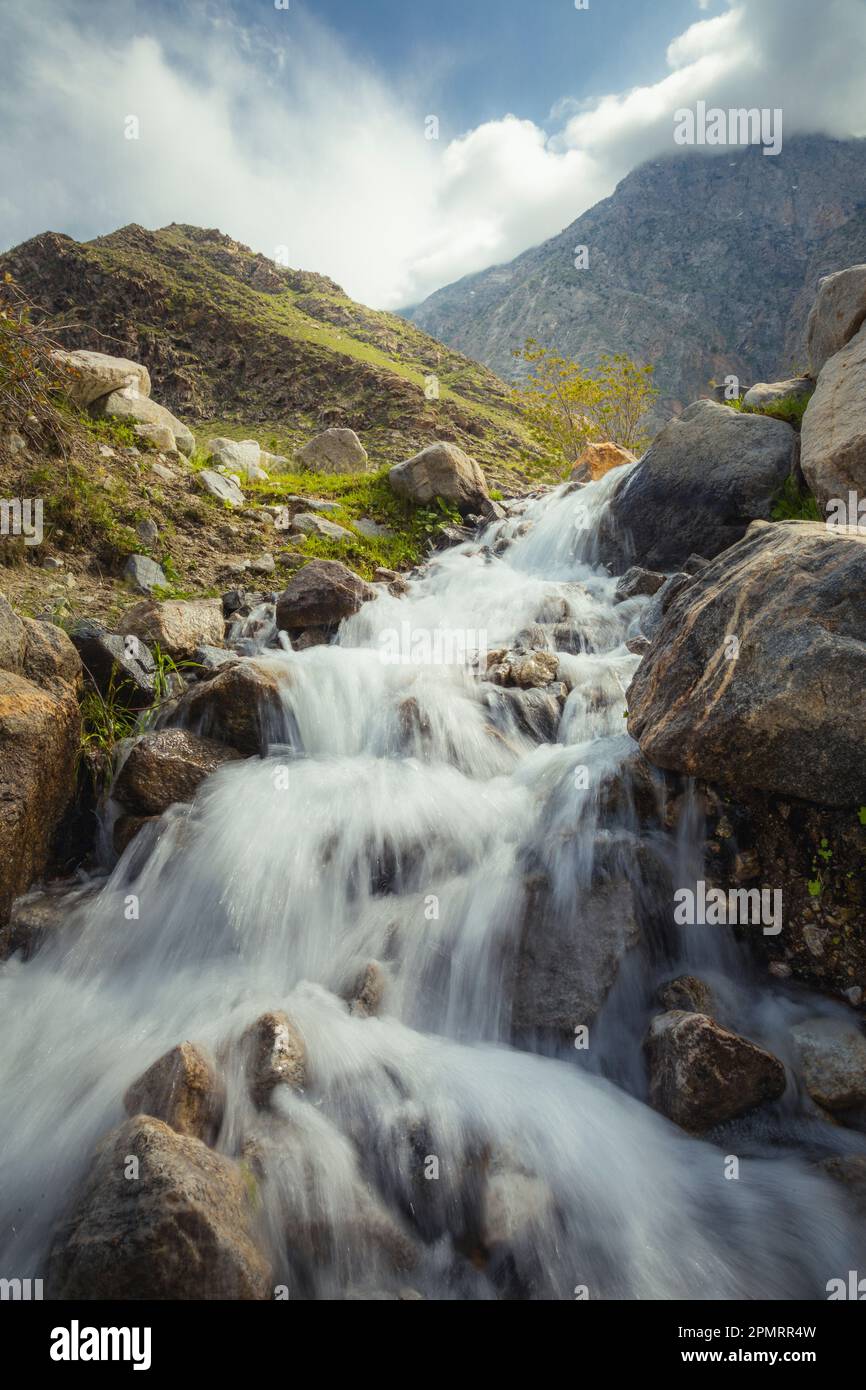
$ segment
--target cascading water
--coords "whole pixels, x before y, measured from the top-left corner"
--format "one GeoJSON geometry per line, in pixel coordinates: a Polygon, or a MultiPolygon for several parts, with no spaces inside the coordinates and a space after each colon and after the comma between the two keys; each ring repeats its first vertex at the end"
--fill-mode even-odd
{"type": "MultiPolygon", "coordinates": [[[[791,1025],[837,1006],[756,977],[745,952],[722,927],[676,928],[662,882],[691,883],[700,875],[700,826],[687,800],[673,833],[660,814],[644,825],[629,784],[624,694],[638,661],[625,646],[644,600],[613,604],[614,580],[590,564],[595,527],[611,485],[606,479],[581,490],[559,489],[429,564],[400,599],[384,592],[344,624],[334,646],[257,652],[280,681],[285,715],[265,758],[233,764],[210,778],[191,807],[176,807],[132,844],[100,889],[28,964],[13,959],[0,970],[0,1269],[40,1278],[55,1225],[102,1134],[121,1121],[125,1088],[168,1048],[194,1038],[224,1060],[229,1101],[217,1148],[260,1155],[263,1228],[277,1281],[299,1298],[392,1297],[407,1284],[427,1298],[642,1298],[814,1298],[864,1254],[845,1192],[818,1171],[813,1160],[831,1152],[866,1152],[860,1135],[822,1123],[791,1077],[783,1100],[708,1141],[692,1139],[647,1107],[641,1043],[660,983],[688,969],[712,985],[721,1019],[789,1060],[791,1025]],[[514,1003],[532,875],[547,884],[547,917],[570,923],[575,960],[597,950],[594,887],[600,869],[615,919],[617,893],[638,895],[642,923],[582,1051],[533,1028],[514,1003]],[[383,660],[386,637],[409,630],[484,633],[489,650],[506,649],[530,629],[557,655],[568,698],[546,742],[530,735],[516,705],[468,666],[383,660]],[[262,1011],[284,1009],[306,1043],[309,1076],[303,1094],[280,1087],[268,1112],[255,1110],[226,1048],[262,1011]],[[345,1003],[373,961],[385,986],[378,1017],[345,1003]],[[613,809],[598,790],[618,781],[622,792],[613,809]],[[726,1178],[726,1155],[740,1156],[739,1179],[726,1178]],[[130,894],[140,905],[137,921],[124,912],[130,894]],[[302,1232],[325,1233],[312,1250],[302,1232]]],[[[274,631],[267,611],[235,635],[254,652],[274,631]]]]}

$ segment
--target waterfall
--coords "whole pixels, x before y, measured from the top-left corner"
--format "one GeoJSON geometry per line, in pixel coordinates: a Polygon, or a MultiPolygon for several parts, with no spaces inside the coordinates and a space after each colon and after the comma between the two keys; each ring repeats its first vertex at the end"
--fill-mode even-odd
{"type": "Polygon", "coordinates": [[[659,778],[649,816],[629,772],[636,748],[625,731],[625,692],[639,659],[628,650],[645,599],[614,603],[615,579],[593,564],[593,539],[612,485],[609,477],[579,490],[566,486],[529,501],[473,541],[433,557],[399,599],[384,590],[342,625],[335,643],[302,651],[260,646],[273,632],[268,612],[238,636],[279,679],[283,707],[267,755],[223,767],[188,806],[177,806],[135,840],[98,889],[29,963],[12,959],[0,969],[0,1269],[40,1278],[54,1227],[101,1136],[123,1119],[124,1090],[161,1054],[185,1039],[202,1042],[222,1061],[229,1100],[217,1148],[264,1157],[262,1228],[279,1282],[301,1298],[377,1297],[409,1288],[429,1299],[540,1298],[814,1298],[864,1254],[844,1193],[814,1166],[828,1152],[866,1152],[862,1137],[821,1121],[790,1074],[784,1099],[707,1139],[691,1138],[648,1107],[641,1045],[660,984],[688,970],[710,983],[723,1021],[790,1061],[792,1025],[836,1006],[761,975],[726,928],[674,926],[669,888],[700,876],[702,825],[685,787],[675,825],[659,778]],[[531,1009],[517,1005],[524,934],[571,925],[573,957],[592,962],[601,947],[599,881],[610,931],[633,903],[638,924],[581,1049],[566,1034],[534,1027],[531,1009]],[[466,633],[489,654],[512,649],[523,633],[556,661],[559,692],[549,738],[532,735],[516,696],[482,678],[477,662],[393,659],[393,636],[466,633]],[[268,1113],[254,1110],[233,1059],[232,1043],[260,1013],[284,1009],[307,1046],[308,1078],[302,1094],[282,1088],[268,1113]],[[383,991],[374,1017],[348,1003],[373,962],[383,991]],[[398,1237],[415,1251],[410,1269],[395,1253],[398,1237]],[[739,1177],[726,1177],[727,1156],[739,1156],[739,1177]]]}

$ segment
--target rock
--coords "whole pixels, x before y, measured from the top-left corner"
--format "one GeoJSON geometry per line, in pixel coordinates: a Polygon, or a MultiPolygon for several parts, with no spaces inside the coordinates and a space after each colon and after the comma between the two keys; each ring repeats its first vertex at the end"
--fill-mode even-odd
{"type": "Polygon", "coordinates": [[[640,935],[633,890],[628,882],[621,880],[598,884],[578,899],[569,913],[555,910],[546,881],[531,883],[514,984],[512,1026],[517,1033],[538,1033],[573,1042],[577,1026],[589,1026],[598,1015],[627,952],[636,945],[640,935]]]}
{"type": "Polygon", "coordinates": [[[675,570],[693,552],[711,559],[740,539],[752,519],[769,519],[776,497],[795,467],[797,436],[788,423],[755,414],[744,414],[707,400],[699,400],[665,426],[638,464],[626,472],[612,497],[600,536],[601,556],[614,562],[624,556],[655,572],[675,570]]]}
{"type": "Polygon", "coordinates": [[[612,442],[588,443],[577,459],[570,475],[571,480],[584,482],[598,480],[615,468],[636,462],[636,456],[626,449],[612,442]]]}
{"type": "Polygon", "coordinates": [[[712,993],[708,985],[697,977],[684,974],[664,984],[658,992],[658,1001],[666,1011],[691,1012],[711,1016],[713,1010],[712,993]]]}
{"type": "Polygon", "coordinates": [[[177,1133],[197,1139],[208,1145],[214,1145],[222,1123],[225,1104],[225,1088],[208,1053],[201,1046],[185,1041],[163,1055],[149,1067],[127,1091],[124,1097],[124,1106],[130,1116],[146,1115],[162,1121],[177,1133]]]}
{"type": "Polygon", "coordinates": [[[126,637],[108,632],[104,625],[92,619],[79,619],[70,628],[69,636],[81,658],[84,669],[96,688],[103,696],[107,695],[113,682],[118,696],[125,705],[135,709],[140,709],[150,705],[156,696],[155,663],[146,645],[131,634],[126,637]]]}
{"type": "Polygon", "coordinates": [[[60,557],[47,556],[42,562],[42,568],[47,571],[55,573],[63,570],[64,566],[64,562],[60,557]]]}
{"type": "Polygon", "coordinates": [[[484,697],[485,704],[491,712],[493,727],[506,737],[515,731],[527,736],[537,743],[556,743],[566,687],[550,686],[545,689],[520,689],[510,688],[487,692],[484,697]]]}
{"type": "Polygon", "coordinates": [[[173,469],[160,461],[156,460],[151,463],[150,470],[159,480],[165,483],[171,484],[178,481],[178,475],[173,469]]]}
{"type": "Polygon", "coordinates": [[[836,1156],[822,1160],[818,1165],[819,1169],[836,1182],[842,1184],[847,1190],[860,1217],[866,1217],[866,1157],[858,1154],[836,1156]]]}
{"type": "Polygon", "coordinates": [[[554,1200],[552,1191],[546,1182],[536,1176],[518,1171],[500,1171],[491,1175],[486,1184],[483,1196],[480,1233],[483,1246],[487,1251],[494,1251],[501,1247],[512,1247],[532,1238],[548,1227],[554,1212],[554,1200]]]}
{"type": "Polygon", "coordinates": [[[757,383],[748,390],[743,399],[744,406],[760,411],[784,401],[801,402],[809,399],[815,391],[815,381],[810,377],[797,377],[773,383],[757,383]]]}
{"type": "Polygon", "coordinates": [[[296,1090],[302,1090],[306,1082],[306,1051],[303,1041],[284,1012],[269,1012],[259,1017],[243,1036],[241,1044],[245,1057],[245,1066],[251,1097],[258,1107],[268,1106],[274,1088],[279,1085],[286,1085],[296,1090]]]}
{"type": "Polygon", "coordinates": [[[158,1119],[139,1114],[108,1134],[91,1160],[84,1181],[59,1226],[50,1251],[47,1282],[50,1298],[65,1300],[266,1300],[272,1294],[271,1269],[254,1241],[254,1201],[250,1190],[253,1179],[245,1166],[211,1150],[198,1139],[179,1134],[158,1119]],[[133,1159],[137,1161],[138,1176],[129,1176],[133,1159]]]}
{"type": "Polygon", "coordinates": [[[629,730],[650,762],[665,769],[705,778],[732,789],[752,788],[834,806],[866,805],[866,742],[862,737],[866,712],[866,535],[832,533],[819,523],[787,522],[752,527],[746,538],[702,572],[674,600],[628,690],[629,730]]]}
{"type": "Polygon", "coordinates": [[[142,544],[148,549],[152,549],[156,544],[159,538],[159,530],[157,525],[153,520],[148,518],[138,522],[135,529],[138,538],[142,544]]]}
{"type": "Polygon", "coordinates": [[[379,523],[370,518],[363,517],[355,520],[352,523],[355,530],[365,537],[373,539],[389,537],[393,535],[393,531],[386,526],[379,523]]]}
{"type": "Polygon", "coordinates": [[[350,1011],[353,1015],[364,1017],[379,1016],[387,985],[386,973],[378,962],[372,961],[366,966],[354,985],[349,997],[350,1011]]]}
{"type": "Polygon", "coordinates": [[[21,669],[24,676],[43,689],[54,691],[58,684],[78,688],[82,679],[82,663],[78,652],[64,630],[49,622],[24,618],[23,623],[25,634],[25,649],[21,669]]]}
{"type": "Polygon", "coordinates": [[[499,502],[489,498],[485,498],[482,502],[479,510],[482,519],[484,523],[489,524],[504,520],[508,514],[505,507],[499,502]]]}
{"type": "Polygon", "coordinates": [[[72,686],[59,682],[55,691],[43,690],[19,674],[4,669],[0,673],[0,925],[7,921],[13,900],[25,892],[49,865],[54,835],[74,796],[81,723],[76,692],[72,686]]]}
{"type": "Polygon", "coordinates": [[[31,959],[43,944],[69,925],[75,909],[97,894],[98,889],[89,885],[83,886],[77,882],[71,887],[66,884],[30,892],[14,901],[6,925],[0,925],[0,961],[18,953],[25,962],[31,959]]]}
{"type": "Polygon", "coordinates": [[[351,539],[351,532],[345,528],[339,525],[313,513],[299,513],[294,517],[291,530],[296,534],[320,536],[340,540],[351,539]]]}
{"type": "Polygon", "coordinates": [[[151,390],[151,382],[147,367],[133,361],[88,350],[57,351],[52,356],[63,372],[68,396],[76,405],[86,407],[113,392],[129,387],[134,387],[142,398],[149,398],[151,390]]]}
{"type": "MultiPolygon", "coordinates": [[[[179,452],[175,435],[170,427],[166,424],[153,421],[148,423],[138,423],[133,425],[133,431],[135,435],[150,444],[155,449],[163,453],[175,455],[179,452]]],[[[159,473],[160,466],[158,462],[152,465],[153,471],[159,473]]]]}
{"type": "Polygon", "coordinates": [[[268,553],[264,553],[250,560],[249,565],[249,569],[251,573],[259,575],[269,575],[274,573],[276,568],[276,563],[273,554],[268,553]]]}
{"type": "Polygon", "coordinates": [[[497,685],[528,689],[546,686],[556,680],[559,668],[559,659],[555,653],[537,650],[527,652],[523,651],[493,652],[488,656],[487,678],[497,685]]]}
{"type": "Polygon", "coordinates": [[[705,1014],[675,1010],[659,1015],[653,1020],[645,1043],[649,1066],[650,1104],[687,1131],[698,1133],[727,1122],[781,1096],[787,1084],[783,1064],[770,1053],[746,1039],[719,1026],[705,1014]]]}
{"type": "Polygon", "coordinates": [[[619,579],[615,592],[615,602],[619,603],[637,596],[653,596],[667,581],[666,575],[651,571],[636,566],[631,568],[619,579]]]}
{"type": "Polygon", "coordinates": [[[195,446],[193,433],[168,410],[137,391],[135,387],[128,386],[113,391],[92,403],[91,409],[98,415],[149,425],[154,424],[168,427],[171,431],[178,451],[191,456],[195,446]]]}
{"type": "Polygon", "coordinates": [[[168,580],[161,566],[148,557],[141,555],[132,555],[127,561],[123,572],[124,580],[139,592],[148,594],[152,593],[155,589],[168,587],[168,580]]]}
{"type": "Polygon", "coordinates": [[[376,591],[356,574],[339,562],[328,560],[312,560],[300,569],[277,600],[276,615],[277,628],[288,632],[301,631],[310,627],[332,628],[357,611],[363,604],[376,596],[376,591]]]}
{"type": "Polygon", "coordinates": [[[233,507],[243,506],[245,501],[244,495],[236,482],[213,470],[203,469],[195,475],[197,485],[203,490],[218,500],[228,504],[233,507]]]}
{"type": "Polygon", "coordinates": [[[116,856],[121,857],[132,842],[145,827],[159,825],[160,816],[142,816],[125,814],[117,817],[114,823],[112,831],[112,843],[116,856]]]}
{"type": "Polygon", "coordinates": [[[26,649],[26,630],[23,622],[14,611],[4,596],[0,593],[0,669],[21,673],[26,649]]]}
{"type": "Polygon", "coordinates": [[[123,764],[112,789],[113,796],[133,813],[142,816],[159,816],[173,804],[191,802],[199,786],[213,773],[227,764],[239,760],[241,755],[235,750],[213,740],[206,739],[180,728],[165,728],[142,736],[132,749],[123,764]]]}
{"type": "Polygon", "coordinates": [[[188,690],[177,703],[171,715],[172,725],[196,729],[202,736],[213,739],[246,754],[264,754],[271,742],[281,741],[285,734],[283,710],[277,679],[272,672],[252,661],[244,661],[224,669],[208,680],[199,683],[188,690]]]}
{"type": "Polygon", "coordinates": [[[792,1034],[800,1060],[806,1089],[815,1102],[830,1111],[848,1110],[866,1103],[866,1039],[858,1029],[835,1018],[818,1017],[796,1026],[792,1034]]]}
{"type": "Polygon", "coordinates": [[[257,441],[253,440],[236,441],[222,437],[217,437],[208,441],[207,448],[210,462],[216,467],[220,467],[249,480],[262,480],[267,477],[262,462],[262,452],[257,441]]]}
{"type": "MultiPolygon", "coordinates": [[[[804,477],[819,503],[826,510],[831,502],[842,502],[847,509],[849,491],[856,492],[859,502],[866,494],[866,325],[846,346],[827,361],[821,372],[816,389],[803,418],[801,434],[801,465],[804,477]]],[[[858,525],[857,514],[849,517],[851,524],[858,525]]]]}
{"type": "Polygon", "coordinates": [[[440,498],[457,506],[462,513],[479,511],[489,496],[486,481],[478,464],[453,443],[439,441],[429,446],[416,455],[390,469],[389,479],[393,492],[420,506],[440,498]]]}
{"type": "Polygon", "coordinates": [[[296,458],[303,470],[328,474],[349,474],[367,471],[369,462],[367,453],[355,432],[350,429],[332,428],[314,437],[297,453],[296,458]]]}
{"type": "Polygon", "coordinates": [[[118,626],[123,633],[134,635],[145,643],[158,646],[175,661],[190,658],[200,645],[217,646],[223,642],[224,624],[222,602],[217,598],[193,600],[147,600],[126,609],[118,620],[118,626]]]}
{"type": "Polygon", "coordinates": [[[640,615],[639,624],[641,635],[651,642],[662,626],[665,617],[675,598],[692,583],[693,576],[682,571],[668,577],[640,615]]]}
{"type": "Polygon", "coordinates": [[[844,348],[860,330],[866,320],[866,264],[859,264],[824,277],[820,282],[817,296],[807,324],[807,345],[810,365],[813,375],[818,376],[829,359],[844,348]]]}

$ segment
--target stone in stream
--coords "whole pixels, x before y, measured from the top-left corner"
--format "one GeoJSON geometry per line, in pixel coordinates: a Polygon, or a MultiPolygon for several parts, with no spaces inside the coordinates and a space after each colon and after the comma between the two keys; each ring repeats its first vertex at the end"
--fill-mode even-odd
{"type": "Polygon", "coordinates": [[[194,685],[180,698],[171,713],[171,726],[190,728],[202,735],[246,754],[264,753],[271,742],[280,741],[286,730],[278,680],[272,670],[256,662],[247,660],[226,667],[211,678],[194,685]]]}
{"type": "Polygon", "coordinates": [[[278,1011],[262,1014],[240,1039],[251,1098],[258,1107],[267,1107],[276,1086],[285,1085],[296,1090],[302,1090],[306,1081],[306,1050],[302,1039],[285,1013],[278,1011]]]}
{"type": "Polygon", "coordinates": [[[218,597],[193,600],[145,600],[126,609],[117,621],[117,627],[124,635],[131,634],[150,646],[157,645],[175,661],[189,659],[200,644],[220,646],[224,635],[223,607],[218,597]]]}
{"type": "Polygon", "coordinates": [[[36,889],[14,900],[7,923],[0,925],[0,961],[19,953],[24,961],[31,959],[44,943],[75,922],[81,924],[74,916],[75,910],[97,895],[98,888],[82,885],[76,882],[53,885],[47,889],[36,889]]]}
{"type": "Polygon", "coordinates": [[[793,1038],[799,1057],[806,1089],[817,1104],[830,1111],[843,1111],[866,1105],[866,1039],[856,1026],[835,1018],[818,1017],[798,1025],[793,1029],[793,1038]]]}
{"type": "Polygon", "coordinates": [[[112,788],[112,796],[135,815],[147,817],[160,815],[172,804],[192,801],[199,786],[218,769],[241,758],[241,753],[226,745],[179,728],[166,728],[158,731],[145,733],[134,746],[125,760],[112,788]]]}
{"type": "Polygon", "coordinates": [[[637,461],[635,455],[628,450],[612,442],[588,443],[577,459],[570,475],[571,481],[585,482],[596,481],[614,469],[637,461]]]}
{"type": "Polygon", "coordinates": [[[272,1270],[256,1240],[255,1181],[248,1167],[210,1149],[197,1138],[179,1134],[161,1120],[138,1114],[107,1135],[89,1162],[84,1179],[57,1228],[50,1251],[46,1281],[49,1298],[64,1300],[266,1300],[272,1296],[272,1270]]]}
{"type": "Polygon", "coordinates": [[[376,590],[344,565],[333,560],[312,560],[301,568],[277,600],[276,619],[278,631],[299,632],[309,628],[332,628],[356,612],[361,605],[376,596],[376,590]]]}
{"type": "Polygon", "coordinates": [[[651,596],[657,593],[665,583],[668,577],[664,574],[651,571],[636,566],[629,569],[618,581],[615,592],[615,602],[619,603],[637,596],[651,596]]]}
{"type": "Polygon", "coordinates": [[[217,1072],[212,1058],[201,1045],[184,1042],[157,1059],[128,1089],[124,1096],[124,1106],[130,1116],[145,1114],[161,1120],[179,1134],[190,1136],[210,1145],[216,1141],[222,1122],[225,1104],[225,1087],[217,1072]]]}
{"type": "Polygon", "coordinates": [[[500,686],[517,687],[525,690],[547,686],[557,680],[559,661],[555,653],[536,650],[507,650],[488,653],[487,679],[500,686]]]}
{"type": "Polygon", "coordinates": [[[673,1010],[657,1016],[651,1023],[645,1044],[648,1061],[650,1104],[687,1131],[699,1133],[738,1117],[783,1095],[786,1084],[785,1068],[776,1057],[749,1040],[727,1030],[702,1013],[673,1010]]]}
{"type": "Polygon", "coordinates": [[[677,1011],[703,1014],[711,1017],[714,1008],[712,993],[708,985],[697,976],[683,975],[666,982],[658,991],[658,1001],[665,1011],[677,1011]]]}

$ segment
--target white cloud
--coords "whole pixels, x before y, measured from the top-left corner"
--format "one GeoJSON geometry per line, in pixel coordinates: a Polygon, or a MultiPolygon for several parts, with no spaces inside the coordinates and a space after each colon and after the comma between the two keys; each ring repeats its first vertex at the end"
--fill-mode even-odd
{"type": "Polygon", "coordinates": [[[167,36],[143,25],[131,0],[56,5],[33,0],[26,9],[0,0],[6,36],[0,59],[0,117],[6,138],[0,160],[0,237],[7,246],[47,228],[90,237],[132,220],[154,227],[174,220],[216,226],[269,255],[285,244],[292,264],[330,274],[361,300],[390,308],[419,299],[440,285],[513,255],[557,231],[602,197],[638,162],[672,148],[673,111],[703,98],[711,104],[783,107],[786,137],[800,129],[839,135],[866,134],[866,95],[859,61],[866,48],[866,5],[856,0],[731,0],[725,13],[699,19],[667,47],[668,71],[657,83],[581,103],[559,102],[547,130],[509,113],[446,143],[424,139],[424,109],[351,58],[334,38],[296,12],[273,12],[268,30],[257,34],[232,25],[216,0],[185,6],[167,36]],[[140,120],[141,139],[124,140],[124,118],[132,113],[140,120]]]}

